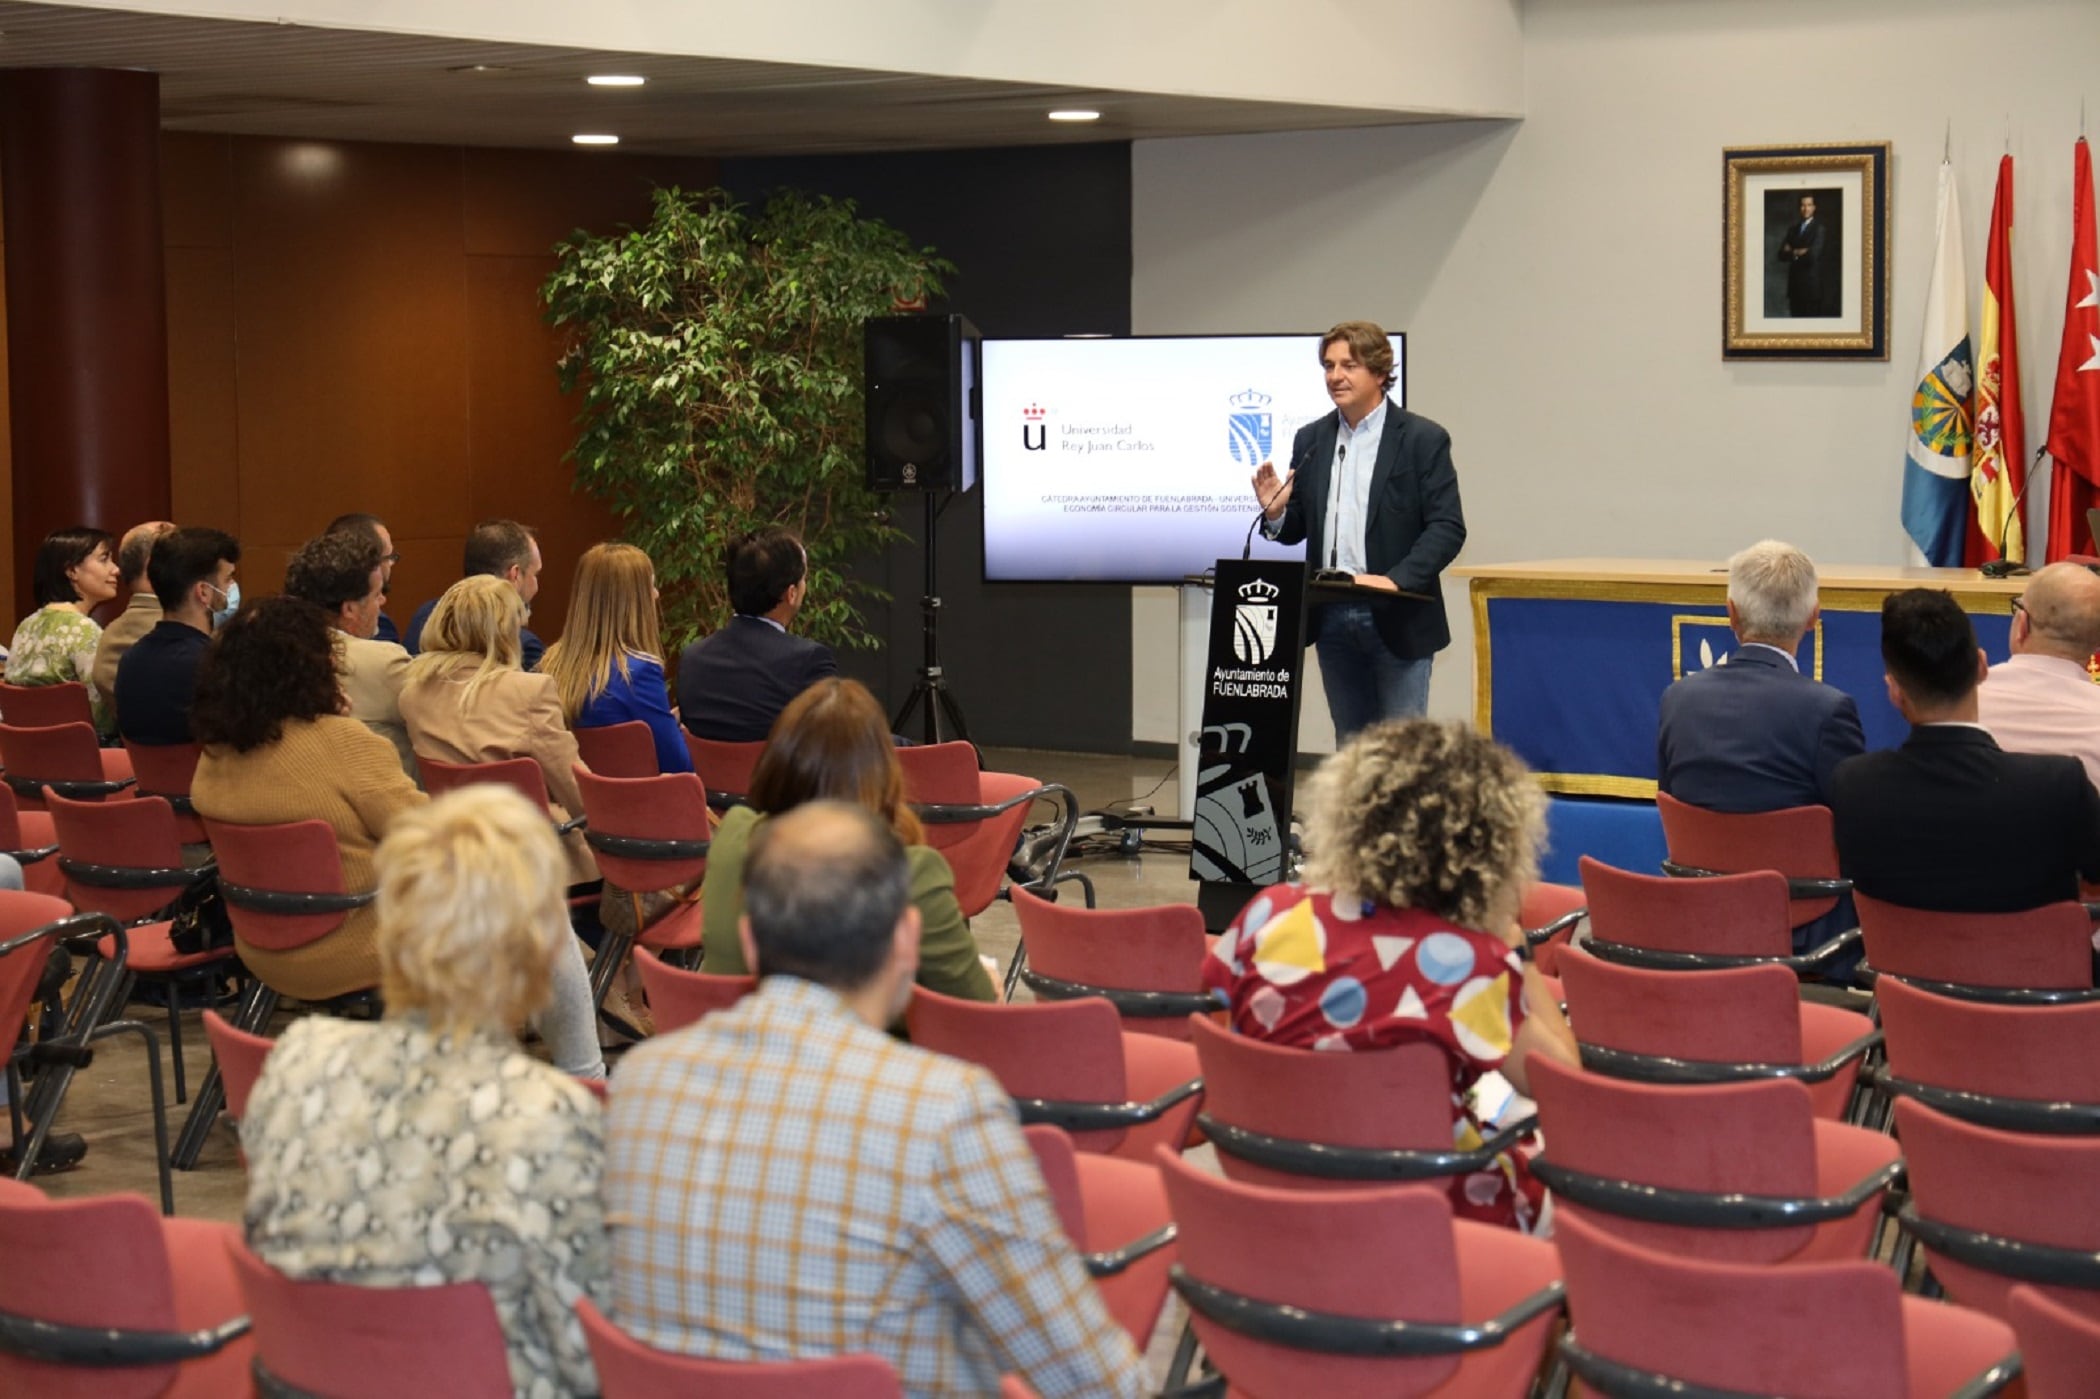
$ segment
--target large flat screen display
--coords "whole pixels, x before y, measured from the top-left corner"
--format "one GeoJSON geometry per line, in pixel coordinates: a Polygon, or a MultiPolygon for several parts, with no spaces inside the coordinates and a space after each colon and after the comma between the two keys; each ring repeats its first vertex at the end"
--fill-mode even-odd
{"type": "MultiPolygon", "coordinates": [[[[1220,557],[1238,558],[1257,507],[1249,479],[1264,459],[1286,471],[1294,433],[1332,409],[1319,363],[1317,334],[1282,335],[989,340],[982,342],[982,462],[985,580],[1171,583],[1211,568],[1220,557]]],[[[1255,533],[1255,558],[1303,558],[1305,547],[1272,544],[1255,533]]],[[[1395,403],[1402,400],[1404,339],[1395,334],[1395,403]]]]}

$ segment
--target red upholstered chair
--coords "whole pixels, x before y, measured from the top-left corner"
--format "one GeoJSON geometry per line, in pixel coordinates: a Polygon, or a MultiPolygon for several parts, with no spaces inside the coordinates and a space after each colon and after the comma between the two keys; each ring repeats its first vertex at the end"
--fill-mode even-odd
{"type": "Polygon", "coordinates": [[[1080,1253],[1112,1317],[1130,1334],[1140,1353],[1147,1348],[1162,1310],[1168,1286],[1175,1233],[1160,1172],[1151,1164],[1076,1151],[1069,1136],[1058,1128],[1039,1124],[1023,1128],[1069,1240],[1080,1253]]]}
{"type": "Polygon", "coordinates": [[[2053,1300],[2032,1286],[2018,1286],[2010,1294],[2011,1323],[2019,1339],[2023,1377],[2029,1399],[2084,1399],[2092,1393],[2095,1375],[2100,1373],[2100,1319],[2088,1316],[2053,1300]]]}
{"type": "MultiPolygon", "coordinates": [[[[523,795],[552,820],[552,809],[544,775],[537,761],[529,757],[463,764],[446,762],[418,753],[417,764],[425,789],[431,797],[436,797],[469,785],[485,783],[509,787],[523,795]]],[[[583,824],[581,816],[557,825],[557,832],[564,835],[583,824]]]]}
{"type": "MultiPolygon", "coordinates": [[[[311,944],[338,930],[350,911],[373,902],[377,890],[350,891],[345,887],[340,850],[332,826],[320,820],[250,826],[205,819],[204,824],[218,862],[221,893],[237,939],[270,951],[288,951],[311,944]]],[[[199,1089],[174,1149],[175,1166],[186,1170],[192,1168],[224,1102],[224,1084],[216,1065],[199,1089]]],[[[280,996],[262,980],[255,979],[230,1022],[237,1029],[257,1034],[273,1014],[280,996]]],[[[343,998],[347,1006],[369,1001],[369,992],[343,998]]]]}
{"type": "Polygon", "coordinates": [[[203,1399],[249,1393],[248,1370],[254,1347],[225,1246],[238,1236],[233,1224],[157,1216],[146,1198],[124,1193],[55,1202],[30,1185],[0,1179],[0,1355],[0,1393],[49,1399],[203,1399]]]}
{"type": "Polygon", "coordinates": [[[1902,1146],[1911,1196],[1897,1217],[1901,1227],[1921,1244],[1935,1277],[1953,1300],[2002,1318],[2009,1316],[2009,1295],[2014,1284],[2037,1284],[2055,1301],[2100,1319],[2100,1145],[2100,1136],[2046,1136],[2000,1131],[1957,1120],[1912,1100],[1895,1103],[1896,1130],[1902,1146]]]}
{"type": "Polygon", "coordinates": [[[203,1017],[207,1038],[224,1085],[227,1112],[236,1120],[243,1119],[248,1098],[274,1045],[274,1039],[235,1028],[211,1009],[203,1017]]]}
{"type": "Polygon", "coordinates": [[[660,1035],[696,1023],[710,1013],[728,1008],[756,989],[756,977],[708,974],[670,966],[649,950],[640,948],[634,955],[656,1029],[660,1035]]]}
{"type": "MultiPolygon", "coordinates": [[[[69,899],[83,911],[106,913],[128,929],[128,957],[124,967],[130,977],[161,986],[167,993],[167,1020],[177,1103],[187,1101],[180,1009],[181,999],[201,1000],[235,962],[232,946],[185,953],[173,946],[170,916],[173,903],[190,887],[210,879],[210,871],[184,868],[176,818],[166,799],[156,796],[116,802],[76,802],[52,791],[46,799],[60,845],[59,866],[67,881],[69,899]]],[[[113,940],[103,939],[99,953],[106,961],[113,953],[113,940]]],[[[119,992],[118,1004],[129,998],[129,984],[119,992]]]]}
{"type": "Polygon", "coordinates": [[[92,708],[84,684],[76,681],[42,686],[21,686],[0,682],[0,723],[19,728],[41,728],[75,723],[92,725],[92,708]]]}
{"type": "Polygon", "coordinates": [[[1591,935],[1585,945],[1592,954],[1607,961],[1666,970],[1692,970],[1770,962],[1805,975],[1830,962],[1852,939],[1837,939],[1800,957],[1794,956],[1786,878],[1768,871],[1690,879],[1649,876],[1617,869],[1585,856],[1578,861],[1588,905],[1591,935]]]}
{"type": "Polygon", "coordinates": [[[1156,1155],[1179,1231],[1173,1284],[1191,1309],[1191,1324],[1212,1362],[1247,1399],[1400,1399],[1429,1395],[1473,1399],[1528,1395],[1561,1309],[1560,1268],[1551,1244],[1502,1228],[1454,1219],[1443,1191],[1423,1186],[1379,1187],[1324,1195],[1278,1190],[1217,1178],[1162,1150],[1156,1155]]]}
{"type": "Polygon", "coordinates": [[[1561,1350],[1577,1377],[1600,1394],[1665,1394],[1670,1384],[1700,1386],[1703,1393],[1842,1396],[1846,1399],[1920,1399],[1924,1396],[1978,1396],[1999,1392],[2017,1372],[2014,1335],[2003,1322],[1965,1309],[1901,1294],[1898,1278],[1888,1267],[1864,1260],[1807,1263],[1778,1268],[1680,1256],[1629,1241],[1589,1218],[1564,1215],[1555,1220],[1555,1241],[1565,1272],[1571,1326],[1561,1350]]]}
{"type": "Polygon", "coordinates": [[[1840,875],[1831,814],[1824,806],[1806,806],[1761,813],[1720,813],[1681,802],[1666,793],[1657,793],[1657,807],[1669,854],[1664,873],[1682,877],[1773,870],[1789,878],[1792,906],[1789,926],[1800,927],[1832,911],[1851,884],[1840,875]]]}
{"type": "Polygon", "coordinates": [[[590,770],[603,776],[629,778],[651,777],[660,774],[652,733],[645,722],[637,720],[610,725],[578,728],[574,732],[582,761],[590,770]]]}
{"type": "Polygon", "coordinates": [[[391,1288],[291,1279],[262,1261],[235,1236],[226,1244],[252,1323],[258,1389],[269,1395],[274,1384],[327,1399],[396,1399],[409,1394],[445,1395],[450,1399],[508,1399],[512,1391],[502,1330],[487,1289],[478,1283],[391,1288]]]}
{"type": "Polygon", "coordinates": [[[2100,1134],[2100,1003],[2004,1006],[1941,996],[1891,976],[1877,982],[1876,999],[1886,1038],[1887,1064],[1875,1075],[1879,1086],[1891,1094],[1914,1098],[1951,1116],[2007,1131],[2100,1134]]]}
{"type": "Polygon", "coordinates": [[[1559,955],[1570,942],[1575,928],[1586,915],[1586,896],[1580,886],[1542,882],[1531,885],[1523,894],[1517,920],[1534,950],[1534,959],[1541,972],[1550,977],[1559,977],[1559,955]]]}
{"type": "Polygon", "coordinates": [[[1896,1143],[1883,1134],[1814,1117],[1807,1088],[1788,1080],[1669,1086],[1634,1083],[1534,1058],[1528,1070],[1546,1152],[1530,1161],[1533,1173],[1555,1191],[1555,1223],[1573,1213],[1633,1242],[1684,1256],[1727,1262],[1766,1264],[1865,1258],[1886,1189],[1902,1170],[1896,1143]]]}
{"type": "Polygon", "coordinates": [[[1818,1117],[1835,1121],[1849,1118],[1863,1058],[1882,1038],[1868,1016],[1831,1005],[1802,1001],[1797,977],[1783,967],[1769,964],[1698,971],[1658,971],[1604,962],[1580,948],[1570,948],[1560,958],[1568,1009],[1586,1068],[1606,1075],[1656,1083],[1707,1083],[1786,1077],[1807,1085],[1818,1117]]]}
{"type": "Polygon", "coordinates": [[[1488,1168],[1498,1154],[1512,1147],[1537,1124],[1533,1116],[1511,1123],[1472,1151],[1455,1148],[1450,1059],[1431,1041],[1374,1051],[1331,1053],[1267,1044],[1235,1033],[1207,1018],[1191,1017],[1191,1029],[1206,1092],[1198,1123],[1217,1150],[1219,1165],[1229,1178],[1270,1187],[1309,1191],[1332,1191],[1419,1181],[1445,1188],[1449,1178],[1488,1168]]]}
{"type": "Polygon", "coordinates": [[[700,891],[712,829],[706,790],[696,774],[676,773],[629,779],[599,775],[578,764],[575,771],[589,824],[586,835],[605,880],[628,893],[639,935],[607,933],[590,970],[593,1004],[599,1004],[634,944],[659,952],[688,952],[701,946],[703,924],[700,891]],[[645,894],[684,891],[664,914],[644,926],[645,894]]]}
{"type": "Polygon", "coordinates": [[[1022,887],[1010,893],[1023,940],[1032,949],[1022,980],[1044,1001],[1097,995],[1114,1005],[1127,1031],[1187,1040],[1189,1016],[1218,1010],[1217,1001],[1201,988],[1201,965],[1210,945],[1201,912],[1191,903],[1106,911],[1051,903],[1022,887]]]}
{"type": "Polygon", "coordinates": [[[179,837],[185,844],[205,841],[202,824],[190,801],[191,786],[201,754],[201,746],[195,743],[170,745],[140,745],[126,740],[124,746],[137,779],[135,790],[138,796],[154,795],[165,798],[174,810],[179,837]]]}
{"type": "Polygon", "coordinates": [[[5,769],[4,779],[24,810],[42,810],[45,791],[54,790],[79,800],[99,800],[124,794],[134,783],[129,756],[122,750],[101,749],[92,726],[82,723],[28,729],[0,723],[0,767],[5,769]]]}
{"type": "Polygon", "coordinates": [[[5,1062],[16,1179],[28,1180],[33,1174],[75,1074],[91,1062],[93,1041],[121,1033],[136,1034],[144,1041],[163,1212],[173,1214],[172,1178],[169,1173],[165,1106],[159,1042],[150,1029],[137,1021],[115,1018],[122,1010],[121,992],[128,983],[128,934],[105,913],[77,913],[65,900],[41,894],[0,889],[0,1044],[9,1052],[5,1062]],[[103,948],[88,972],[81,977],[59,1023],[31,1041],[26,1033],[36,991],[54,942],[98,938],[103,948]],[[34,1082],[26,1086],[19,1069],[26,1064],[36,1067],[34,1082]]]}
{"type": "Polygon", "coordinates": [[[709,805],[719,811],[742,802],[748,794],[756,764],[765,747],[765,741],[727,742],[699,738],[686,729],[685,739],[696,773],[704,784],[709,805]]]}
{"type": "Polygon", "coordinates": [[[22,866],[26,890],[63,898],[66,881],[55,859],[58,850],[56,834],[48,812],[43,810],[22,811],[12,789],[0,782],[0,853],[7,853],[22,866]]]}
{"type": "Polygon", "coordinates": [[[747,1363],[710,1360],[657,1350],[625,1334],[588,1299],[576,1304],[601,1386],[602,1399],[687,1399],[692,1396],[733,1396],[737,1399],[901,1399],[903,1391],[896,1373],[879,1357],[863,1355],[777,1363],[747,1363]]]}
{"type": "Polygon", "coordinates": [[[1895,977],[1946,995],[2019,1004],[2045,1004],[2100,999],[2092,978],[2092,920],[2081,903],[2067,901],[2024,912],[2003,914],[1954,914],[1908,909],[1863,895],[1855,896],[1868,962],[1878,975],[1895,977]]]}
{"type": "Polygon", "coordinates": [[[956,999],[916,986],[906,1017],[914,1045],[989,1068],[1016,1102],[1024,1123],[1044,1122],[1072,1132],[1077,1148],[1145,1161],[1153,1144],[1181,1148],[1198,1109],[1202,1086],[1195,1052],[1185,1043],[1123,1032],[1114,1007],[1100,998],[1037,1004],[986,1004],[956,999]]]}

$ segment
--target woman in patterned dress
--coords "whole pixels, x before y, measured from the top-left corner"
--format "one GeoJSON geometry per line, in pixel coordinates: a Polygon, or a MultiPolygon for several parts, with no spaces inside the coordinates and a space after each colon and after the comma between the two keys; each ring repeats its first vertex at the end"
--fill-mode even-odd
{"type": "Polygon", "coordinates": [[[293,1024],[275,1044],[240,1125],[250,1175],[244,1222],[248,1243],[265,1261],[292,1277],[388,1287],[474,1282],[487,1286],[504,1333],[513,1389],[531,1399],[596,1393],[596,1379],[574,1305],[585,1296],[602,1303],[609,1256],[600,1197],[602,1138],[599,1104],[577,1080],[521,1052],[515,1028],[549,1001],[556,960],[571,938],[565,907],[566,865],[549,823],[522,795],[480,784],[397,816],[378,850],[378,946],[387,1018],[374,1024],[312,1015],[293,1024]]]}
{"type": "MultiPolygon", "coordinates": [[[[1429,1040],[1450,1060],[1458,1147],[1470,1150],[1484,1138],[1467,1100],[1481,1076],[1496,1070],[1521,1094],[1529,1089],[1525,1066],[1533,1054],[1576,1065],[1576,1045],[1553,997],[1526,959],[1516,915],[1524,888],[1536,877],[1544,798],[1516,755],[1464,725],[1419,719],[1382,723],[1364,731],[1318,770],[1308,804],[1306,884],[1274,887],[1257,896],[1216,944],[1204,967],[1204,982],[1229,1006],[1234,1030],[1275,1044],[1319,1050],[1375,1050],[1429,1040]]],[[[1543,1194],[1514,1152],[1480,1172],[1453,1180],[1450,1191],[1455,1216],[1533,1230],[1543,1194]]]]}
{"type": "Polygon", "coordinates": [[[40,544],[33,570],[33,596],[40,607],[21,622],[8,648],[5,673],[6,683],[26,687],[78,682],[86,686],[97,730],[106,735],[115,732],[110,697],[99,693],[92,680],[92,664],[102,631],[89,615],[93,608],[116,597],[121,574],[115,559],[115,537],[102,530],[81,526],[52,532],[40,544]]]}

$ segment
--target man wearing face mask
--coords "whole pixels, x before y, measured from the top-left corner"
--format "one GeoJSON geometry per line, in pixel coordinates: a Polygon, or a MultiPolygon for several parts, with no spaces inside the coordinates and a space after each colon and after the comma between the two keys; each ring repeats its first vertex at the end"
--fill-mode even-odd
{"type": "Polygon", "coordinates": [[[318,606],[336,632],[339,677],[347,713],[393,744],[409,778],[419,776],[415,755],[398,703],[409,665],[409,654],[398,644],[375,637],[385,601],[385,566],[380,544],[361,532],[343,531],[321,535],[305,543],[294,556],[287,567],[285,593],[318,606]]]}
{"type": "Polygon", "coordinates": [[[242,551],[237,538],[213,528],[177,528],[154,543],[146,568],[146,579],[161,607],[162,619],[124,653],[117,666],[113,691],[120,735],[131,742],[148,746],[191,743],[189,716],[196,672],[217,621],[230,616],[238,605],[238,585],[233,576],[242,551]]]}

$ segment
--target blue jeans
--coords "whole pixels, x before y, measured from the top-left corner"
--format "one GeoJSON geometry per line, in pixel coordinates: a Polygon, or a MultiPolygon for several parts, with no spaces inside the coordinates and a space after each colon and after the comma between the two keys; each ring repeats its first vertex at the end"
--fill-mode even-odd
{"type": "Polygon", "coordinates": [[[1358,731],[1384,719],[1419,717],[1426,713],[1432,658],[1404,659],[1393,655],[1375,629],[1369,605],[1345,602],[1325,605],[1315,646],[1338,746],[1347,743],[1358,731]]]}

